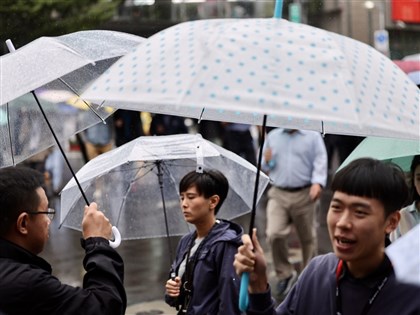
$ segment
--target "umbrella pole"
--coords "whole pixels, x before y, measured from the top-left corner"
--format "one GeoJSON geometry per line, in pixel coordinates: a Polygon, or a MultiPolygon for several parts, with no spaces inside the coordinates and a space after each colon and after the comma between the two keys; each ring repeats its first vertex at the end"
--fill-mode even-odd
{"type": "Polygon", "coordinates": [[[254,190],[253,201],[252,207],[250,224],[249,231],[249,235],[252,236],[255,221],[256,209],[256,204],[258,195],[258,191],[260,174],[262,158],[264,142],[265,142],[265,137],[266,127],[267,115],[264,115],[262,129],[261,137],[259,154],[258,158],[257,169],[255,184],[254,190]]]}
{"type": "Polygon", "coordinates": [[[33,95],[40,110],[52,134],[56,142],[56,143],[60,150],[64,159],[65,159],[66,163],[71,171],[72,175],[75,180],[80,191],[87,205],[89,206],[90,204],[80,184],[72,167],[60,143],[48,119],[36,95],[35,91],[31,91],[32,95],[33,95]]]}
{"type": "Polygon", "coordinates": [[[170,258],[171,264],[174,258],[173,254],[171,241],[169,233],[169,229],[165,201],[163,189],[163,175],[162,171],[161,166],[162,161],[156,161],[156,163],[158,170],[158,176],[159,184],[161,195],[163,207],[165,221],[165,225],[168,243],[170,258]]]}
{"type": "MultiPolygon", "coordinates": [[[[263,120],[259,153],[257,165],[257,170],[254,191],[252,209],[251,213],[251,217],[249,231],[249,235],[252,240],[252,235],[254,226],[256,211],[256,205],[258,192],[260,172],[262,159],[263,149],[265,138],[266,127],[267,115],[264,115],[263,120]]],[[[239,308],[243,313],[247,310],[249,303],[248,287],[249,283],[249,272],[244,272],[241,277],[240,289],[239,296],[239,308]]]]}
{"type": "Polygon", "coordinates": [[[276,0],[274,11],[274,15],[272,16],[275,18],[279,18],[279,20],[282,16],[283,2],[283,0],[276,0]]]}

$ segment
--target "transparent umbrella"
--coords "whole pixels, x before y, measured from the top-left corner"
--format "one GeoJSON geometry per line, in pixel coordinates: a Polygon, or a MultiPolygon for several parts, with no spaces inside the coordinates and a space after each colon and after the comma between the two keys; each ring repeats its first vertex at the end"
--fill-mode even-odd
{"type": "MultiPolygon", "coordinates": [[[[193,228],[184,219],[180,208],[178,186],[181,178],[190,171],[195,170],[217,169],[225,175],[230,183],[228,196],[218,214],[221,218],[232,219],[251,212],[254,187],[252,183],[258,169],[241,157],[211,142],[204,139],[199,135],[183,134],[181,135],[145,137],[138,138],[122,146],[105,153],[90,161],[79,170],[76,175],[88,198],[98,203],[101,209],[120,231],[123,239],[137,239],[167,236],[184,235],[193,228]]],[[[60,222],[62,226],[81,230],[83,201],[73,178],[62,190],[60,222]]],[[[268,177],[262,173],[257,196],[258,201],[269,181],[268,177]]]]}
{"type": "Polygon", "coordinates": [[[414,284],[420,287],[420,223],[407,233],[387,247],[385,251],[392,263],[397,279],[402,282],[414,284]]]}
{"type": "Polygon", "coordinates": [[[111,31],[82,31],[57,37],[42,37],[16,50],[9,40],[8,45],[11,52],[0,57],[0,70],[1,80],[0,107],[2,118],[0,128],[0,144],[2,148],[2,157],[0,163],[0,167],[14,165],[60,141],[66,140],[76,133],[104,120],[111,112],[102,107],[100,101],[92,104],[85,103],[85,108],[70,112],[67,107],[63,106],[66,100],[61,91],[66,91],[68,96],[79,97],[89,83],[100,75],[114,63],[118,58],[127,53],[144,39],[134,35],[111,31]]]}

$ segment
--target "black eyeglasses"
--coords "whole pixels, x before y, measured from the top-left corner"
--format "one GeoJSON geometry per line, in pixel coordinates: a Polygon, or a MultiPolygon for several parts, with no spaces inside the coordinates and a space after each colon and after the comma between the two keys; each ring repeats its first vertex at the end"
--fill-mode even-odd
{"type": "Polygon", "coordinates": [[[56,212],[55,211],[54,209],[50,208],[48,208],[47,211],[38,211],[26,212],[29,214],[35,214],[33,215],[40,214],[47,214],[48,218],[51,220],[53,220],[56,212]]]}

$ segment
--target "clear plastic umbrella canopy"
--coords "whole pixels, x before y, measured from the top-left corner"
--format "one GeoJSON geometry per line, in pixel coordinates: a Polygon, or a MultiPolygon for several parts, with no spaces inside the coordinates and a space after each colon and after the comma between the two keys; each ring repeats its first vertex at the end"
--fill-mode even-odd
{"type": "Polygon", "coordinates": [[[143,38],[129,34],[111,31],[83,31],[56,37],[42,37],[18,49],[0,57],[0,145],[2,149],[0,156],[0,167],[14,165],[54,144],[54,139],[38,104],[44,109],[46,116],[59,140],[66,140],[76,133],[102,121],[112,113],[99,102],[93,103],[83,102],[83,106],[72,106],[67,100],[76,98],[80,99],[79,95],[84,91],[87,85],[111,66],[116,60],[142,42],[143,38]]]}
{"type": "Polygon", "coordinates": [[[267,115],[267,125],[291,128],[308,129],[335,134],[391,137],[414,139],[419,139],[419,91],[415,85],[397,65],[388,58],[368,45],[344,36],[306,25],[289,22],[278,18],[260,19],[223,19],[201,20],[182,23],[157,33],[121,59],[89,87],[83,96],[91,100],[106,99],[105,104],[116,104],[120,108],[149,111],[212,120],[238,122],[262,125],[263,115],[267,115]]]}
{"type": "Polygon", "coordinates": [[[420,224],[417,224],[414,228],[387,247],[385,251],[393,265],[397,279],[402,282],[414,284],[420,287],[420,224]]]}
{"type": "MultiPolygon", "coordinates": [[[[90,161],[76,174],[88,199],[98,203],[99,207],[119,230],[123,239],[135,239],[182,235],[194,228],[185,222],[180,206],[178,186],[181,178],[190,171],[216,169],[224,173],[229,182],[229,193],[217,216],[226,219],[232,219],[251,212],[256,172],[256,167],[237,155],[204,139],[199,135],[185,134],[168,136],[140,137],[122,146],[101,155],[90,161]]],[[[61,194],[61,207],[60,222],[63,226],[80,230],[83,214],[84,202],[73,178],[64,188],[61,194]]],[[[267,176],[261,172],[260,183],[257,196],[259,200],[269,181],[267,176]]]]}

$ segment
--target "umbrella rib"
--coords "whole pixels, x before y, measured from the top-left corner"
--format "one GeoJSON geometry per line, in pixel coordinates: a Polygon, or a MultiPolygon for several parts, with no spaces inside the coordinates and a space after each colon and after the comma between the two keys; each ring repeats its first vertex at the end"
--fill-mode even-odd
{"type": "Polygon", "coordinates": [[[205,107],[203,107],[198,120],[198,124],[200,124],[205,110],[205,107]]]}
{"type": "MultiPolygon", "coordinates": [[[[122,210],[126,202],[127,196],[130,191],[131,186],[140,178],[137,177],[138,173],[143,169],[141,168],[139,168],[136,173],[133,180],[131,180],[127,187],[126,192],[123,198],[123,200],[120,207],[118,216],[116,224],[117,227],[121,218],[122,210]]],[[[146,172],[145,176],[147,174],[146,172]]]]}
{"type": "Polygon", "coordinates": [[[141,168],[133,168],[133,170],[137,169],[137,171],[135,175],[134,174],[134,179],[129,183],[125,194],[123,198],[123,202],[121,203],[120,210],[118,214],[117,222],[116,225],[118,226],[121,216],[123,207],[125,204],[126,199],[127,201],[127,196],[130,191],[130,187],[139,180],[141,179],[148,174],[154,169],[152,168],[144,174],[142,176],[138,176],[138,175],[143,168],[144,167],[139,167],[141,168]]]}
{"type": "Polygon", "coordinates": [[[169,233],[169,229],[167,213],[166,209],[164,193],[163,186],[162,162],[163,161],[159,160],[155,162],[158,170],[158,178],[161,195],[164,215],[166,232],[167,236],[169,252],[171,261],[174,259],[171,241],[169,233]]]}
{"type": "MultiPolygon", "coordinates": [[[[110,170],[109,173],[125,172],[128,171],[133,170],[137,170],[139,171],[143,169],[147,169],[149,167],[154,165],[152,164],[148,164],[141,167],[138,167],[134,166],[131,168],[124,169],[120,169],[110,170]]],[[[153,167],[147,171],[147,172],[142,175],[137,177],[137,173],[135,179],[135,180],[140,179],[141,179],[153,170],[153,167]]]]}
{"type": "MultiPolygon", "coordinates": [[[[176,188],[176,181],[175,179],[169,170],[168,166],[170,165],[172,166],[176,166],[176,164],[166,163],[168,162],[162,162],[162,164],[164,167],[163,171],[166,173],[166,174],[172,181],[176,188]]],[[[180,164],[179,164],[179,166],[184,166],[180,164]]],[[[179,196],[179,192],[177,190],[177,192],[179,196]]]]}
{"type": "Polygon", "coordinates": [[[64,84],[67,87],[78,97],[83,101],[85,105],[87,105],[90,110],[104,123],[105,123],[105,121],[93,108],[90,104],[83,99],[81,97],[79,93],[71,86],[61,78],[57,79],[64,84]]]}
{"type": "Polygon", "coordinates": [[[7,122],[9,133],[8,131],[9,135],[10,148],[12,160],[12,165],[15,165],[15,162],[13,148],[11,132],[10,120],[9,113],[9,103],[6,103],[6,112],[7,122]]]}
{"type": "Polygon", "coordinates": [[[33,95],[40,110],[52,134],[57,145],[61,152],[64,159],[65,160],[72,175],[75,180],[78,187],[87,205],[89,206],[90,204],[80,184],[79,180],[78,180],[74,171],[56,135],[52,127],[50,122],[47,117],[41,104],[39,101],[35,91],[31,91],[32,95],[33,95]]]}
{"type": "Polygon", "coordinates": [[[129,184],[120,207],[119,215],[118,216],[116,225],[118,225],[120,221],[122,213],[122,210],[126,202],[128,195],[130,191],[130,187],[139,180],[148,174],[153,171],[154,168],[158,167],[158,172],[157,176],[158,176],[159,183],[161,194],[163,208],[165,220],[166,233],[167,235],[169,252],[171,260],[174,258],[173,254],[171,241],[169,233],[169,229],[166,210],[164,195],[163,188],[163,183],[161,170],[160,166],[161,160],[158,160],[148,165],[152,166],[146,173],[141,176],[137,176],[144,167],[138,168],[138,169],[134,178],[129,184]]]}

